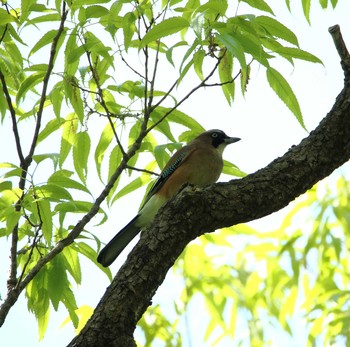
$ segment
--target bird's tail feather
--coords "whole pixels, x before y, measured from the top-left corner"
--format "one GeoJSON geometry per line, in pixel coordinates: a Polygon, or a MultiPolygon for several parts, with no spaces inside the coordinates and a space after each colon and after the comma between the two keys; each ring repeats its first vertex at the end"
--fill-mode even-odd
{"type": "Polygon", "coordinates": [[[140,227],[136,225],[136,221],[138,217],[137,216],[129,222],[124,228],[119,231],[116,235],[100,252],[97,259],[98,262],[105,267],[110,266],[123,250],[140,231],[140,227]]]}

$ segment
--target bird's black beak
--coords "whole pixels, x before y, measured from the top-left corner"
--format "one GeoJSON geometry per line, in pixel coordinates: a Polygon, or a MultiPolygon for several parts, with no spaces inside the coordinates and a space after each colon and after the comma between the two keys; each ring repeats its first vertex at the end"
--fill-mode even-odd
{"type": "Polygon", "coordinates": [[[239,141],[242,139],[235,137],[231,137],[227,136],[224,140],[225,143],[228,144],[234,143],[239,141]]]}

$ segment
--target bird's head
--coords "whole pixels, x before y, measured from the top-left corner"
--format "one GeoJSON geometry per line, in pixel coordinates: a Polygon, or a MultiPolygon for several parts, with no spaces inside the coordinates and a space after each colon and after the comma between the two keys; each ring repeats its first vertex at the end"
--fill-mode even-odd
{"type": "Polygon", "coordinates": [[[222,153],[225,147],[229,144],[234,143],[241,140],[239,139],[241,138],[234,137],[230,137],[227,135],[221,130],[217,129],[212,129],[214,130],[209,130],[200,134],[199,136],[194,139],[194,141],[202,141],[206,143],[209,143],[214,147],[221,153],[222,153]]]}

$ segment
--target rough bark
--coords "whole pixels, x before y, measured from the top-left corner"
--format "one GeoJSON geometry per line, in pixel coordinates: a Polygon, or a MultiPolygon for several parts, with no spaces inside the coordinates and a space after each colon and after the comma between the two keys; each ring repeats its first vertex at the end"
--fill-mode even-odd
{"type": "Polygon", "coordinates": [[[345,46],[341,49],[341,43],[335,36],[338,28],[333,26],[330,30],[342,60],[341,64],[345,73],[344,88],[338,96],[332,109],[315,130],[298,145],[293,147],[283,156],[275,160],[266,167],[240,180],[233,180],[227,183],[219,183],[203,189],[188,187],[184,189],[160,211],[151,227],[143,233],[140,240],[128,257],[126,263],[122,266],[96,308],[94,314],[79,335],[71,342],[69,346],[119,346],[123,347],[136,346],[133,335],[137,322],[150,304],[154,294],[163,281],[167,272],[189,242],[205,232],[212,232],[220,228],[250,221],[270,214],[284,207],[319,181],[329,175],[350,158],[350,105],[349,56],[345,46]]]}

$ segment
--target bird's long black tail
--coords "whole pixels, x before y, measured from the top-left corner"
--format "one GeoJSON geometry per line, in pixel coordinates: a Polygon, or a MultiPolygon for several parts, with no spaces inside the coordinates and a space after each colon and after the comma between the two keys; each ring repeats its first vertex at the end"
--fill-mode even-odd
{"type": "Polygon", "coordinates": [[[97,259],[98,262],[105,267],[110,266],[123,250],[140,231],[140,227],[138,227],[135,223],[138,217],[137,216],[129,222],[126,226],[117,233],[114,237],[100,252],[97,259]]]}

